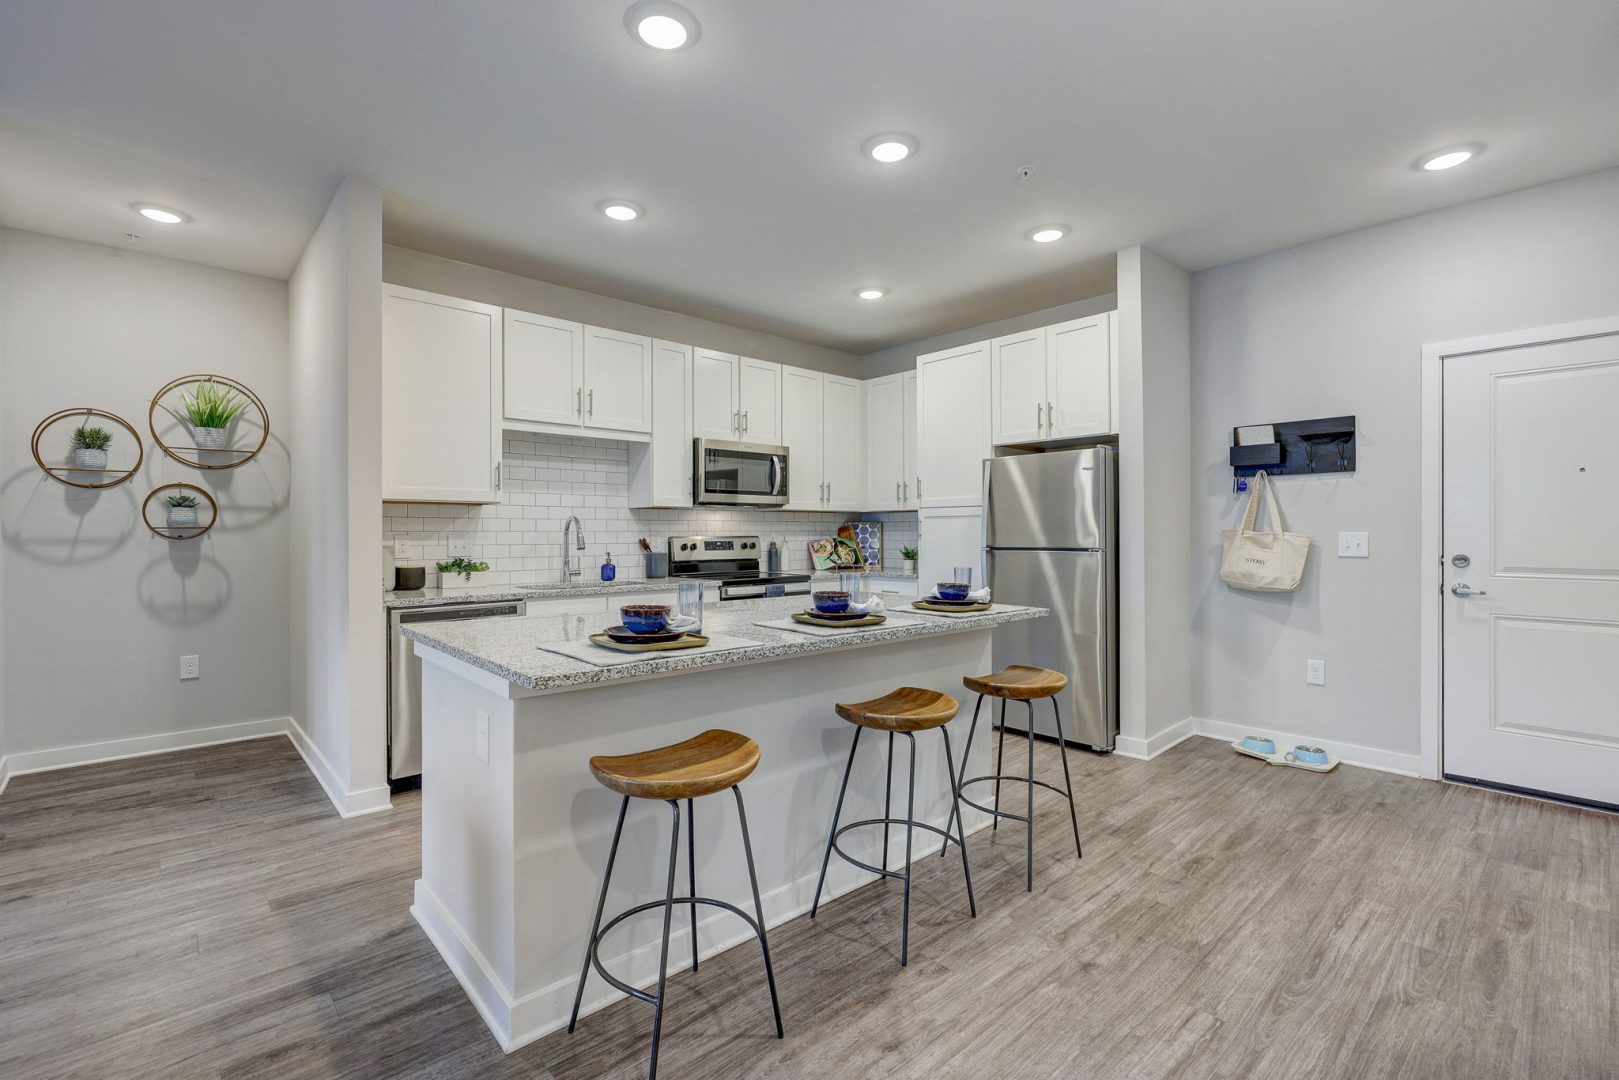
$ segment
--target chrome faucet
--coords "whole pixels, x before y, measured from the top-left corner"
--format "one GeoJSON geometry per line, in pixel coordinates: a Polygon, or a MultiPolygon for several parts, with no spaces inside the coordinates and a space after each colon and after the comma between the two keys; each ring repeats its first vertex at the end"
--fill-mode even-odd
{"type": "Polygon", "coordinates": [[[562,580],[566,582],[581,577],[582,569],[573,565],[568,542],[570,529],[574,530],[576,539],[576,550],[585,551],[586,541],[580,521],[576,515],[570,515],[564,525],[562,541],[563,564],[562,571],[562,580]]]}

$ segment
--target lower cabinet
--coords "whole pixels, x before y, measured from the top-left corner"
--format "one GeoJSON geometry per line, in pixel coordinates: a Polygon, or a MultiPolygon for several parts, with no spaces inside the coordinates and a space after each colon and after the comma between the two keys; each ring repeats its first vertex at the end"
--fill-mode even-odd
{"type": "Polygon", "coordinates": [[[925,508],[918,512],[919,536],[918,545],[918,587],[920,595],[930,591],[938,581],[955,581],[955,567],[972,567],[972,587],[981,587],[985,578],[983,551],[983,513],[981,505],[925,508]]]}

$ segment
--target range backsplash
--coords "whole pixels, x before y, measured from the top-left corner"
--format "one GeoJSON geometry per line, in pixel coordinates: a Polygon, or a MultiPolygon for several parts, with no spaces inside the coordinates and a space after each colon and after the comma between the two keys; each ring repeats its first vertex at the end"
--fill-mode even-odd
{"type": "Polygon", "coordinates": [[[490,585],[521,585],[560,580],[562,564],[561,528],[571,514],[578,514],[587,540],[586,551],[573,553],[588,579],[596,579],[605,554],[611,551],[620,579],[645,577],[637,539],[644,537],[661,552],[669,535],[754,534],[782,544],[785,570],[808,570],[807,541],[835,534],[838,525],[853,518],[884,521],[884,568],[897,572],[900,568],[900,547],[917,544],[917,514],[901,512],[859,514],[718,509],[628,509],[628,444],[622,441],[507,432],[503,436],[503,502],[473,507],[446,504],[384,503],[383,544],[403,535],[415,549],[409,562],[427,565],[429,586],[438,584],[435,563],[448,557],[452,539],[466,549],[468,558],[488,562],[490,585]]]}

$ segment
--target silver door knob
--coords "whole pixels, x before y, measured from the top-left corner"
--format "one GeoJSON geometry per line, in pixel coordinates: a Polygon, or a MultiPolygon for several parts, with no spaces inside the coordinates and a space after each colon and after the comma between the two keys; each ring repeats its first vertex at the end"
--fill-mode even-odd
{"type": "Polygon", "coordinates": [[[1455,596],[1459,598],[1465,598],[1475,596],[1482,596],[1487,595],[1486,590],[1476,590],[1465,583],[1457,583],[1452,586],[1450,591],[1455,596]]]}

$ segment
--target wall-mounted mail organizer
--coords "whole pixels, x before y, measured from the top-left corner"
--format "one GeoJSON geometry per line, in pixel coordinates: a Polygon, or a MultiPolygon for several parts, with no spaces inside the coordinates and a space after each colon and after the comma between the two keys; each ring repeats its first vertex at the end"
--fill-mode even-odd
{"type": "Polygon", "coordinates": [[[1262,470],[1272,476],[1353,472],[1356,466],[1356,416],[1346,416],[1238,427],[1233,429],[1230,459],[1237,490],[1245,490],[1243,480],[1262,470]]]}

